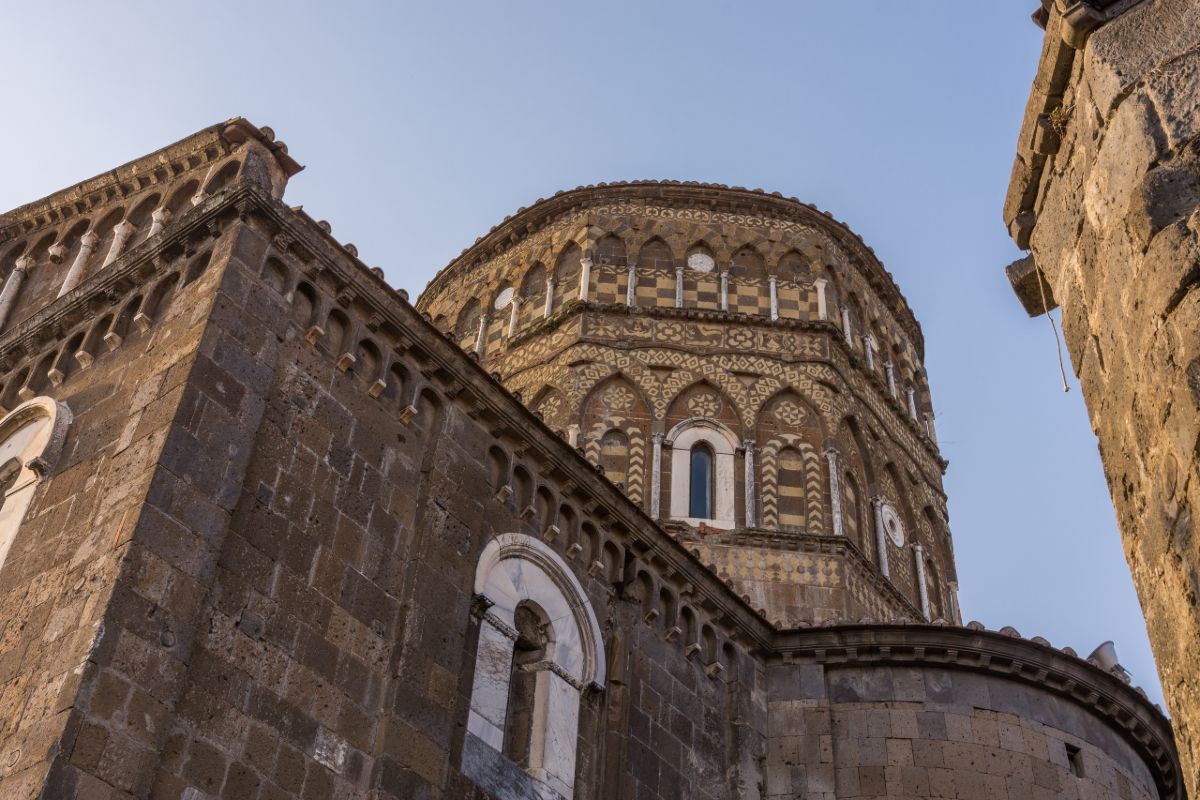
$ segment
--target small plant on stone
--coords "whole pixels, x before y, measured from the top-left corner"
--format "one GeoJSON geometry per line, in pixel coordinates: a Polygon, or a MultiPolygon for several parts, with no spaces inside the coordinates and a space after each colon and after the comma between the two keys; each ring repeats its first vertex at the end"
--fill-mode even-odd
{"type": "Polygon", "coordinates": [[[1052,110],[1048,116],[1050,125],[1053,131],[1060,137],[1064,136],[1070,119],[1070,109],[1063,106],[1059,106],[1052,110]]]}

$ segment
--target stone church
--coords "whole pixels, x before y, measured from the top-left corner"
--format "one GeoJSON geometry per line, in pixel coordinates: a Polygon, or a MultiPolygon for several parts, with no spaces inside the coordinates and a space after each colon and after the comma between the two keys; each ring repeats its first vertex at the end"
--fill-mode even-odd
{"type": "Polygon", "coordinates": [[[9,798],[568,800],[947,798],[1182,800],[1185,788],[1169,722],[1103,648],[1087,659],[1043,640],[963,622],[921,328],[891,275],[852,229],[810,205],[763,191],[684,182],[609,183],[562,192],[507,217],[440,272],[415,302],[283,195],[299,165],[272,131],[236,118],[0,216],[0,477],[0,797],[9,798]]]}

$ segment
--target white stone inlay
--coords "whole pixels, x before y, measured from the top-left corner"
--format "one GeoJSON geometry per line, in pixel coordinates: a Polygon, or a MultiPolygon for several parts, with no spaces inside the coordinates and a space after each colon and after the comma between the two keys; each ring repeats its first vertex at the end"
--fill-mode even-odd
{"type": "Polygon", "coordinates": [[[707,253],[698,251],[691,254],[687,257],[687,267],[692,270],[699,272],[706,273],[711,272],[715,267],[715,262],[712,256],[707,253]]]}

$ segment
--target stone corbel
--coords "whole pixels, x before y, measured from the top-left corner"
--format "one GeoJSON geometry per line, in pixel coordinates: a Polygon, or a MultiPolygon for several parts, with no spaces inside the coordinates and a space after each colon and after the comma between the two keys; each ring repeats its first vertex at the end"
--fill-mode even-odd
{"type": "Polygon", "coordinates": [[[471,615],[481,620],[491,607],[494,606],[494,601],[482,594],[474,594],[471,601],[470,611],[471,615]]]}
{"type": "Polygon", "coordinates": [[[1100,26],[1106,19],[1103,13],[1084,0],[1058,0],[1058,5],[1062,14],[1063,25],[1061,32],[1064,43],[1076,50],[1083,49],[1091,32],[1100,26]]]}
{"type": "Polygon", "coordinates": [[[295,237],[285,230],[280,232],[272,239],[271,243],[274,249],[282,255],[286,255],[295,243],[295,237]]]}

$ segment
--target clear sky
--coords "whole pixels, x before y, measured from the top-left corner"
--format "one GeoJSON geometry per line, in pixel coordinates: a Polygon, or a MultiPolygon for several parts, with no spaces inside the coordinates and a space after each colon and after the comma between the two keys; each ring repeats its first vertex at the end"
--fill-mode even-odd
{"type": "Polygon", "coordinates": [[[923,325],[955,539],[964,618],[1073,646],[1083,656],[1103,640],[1115,639],[1122,661],[1156,701],[1160,690],[1085,407],[1074,379],[1069,395],[1059,385],[1053,340],[1044,319],[1028,320],[1004,279],[1003,267],[1020,255],[1006,235],[1000,216],[1020,122],[1042,37],[1028,18],[1036,0],[792,2],[569,2],[289,3],[260,1],[177,5],[160,2],[13,4],[6,8],[0,71],[6,79],[0,207],[11,209],[238,114],[273,128],[307,170],[292,180],[287,199],[333,224],[333,232],[415,297],[436,270],[505,216],[557,190],[600,181],[652,178],[710,181],[779,191],[827,209],[864,237],[892,272],[923,325]]]}

